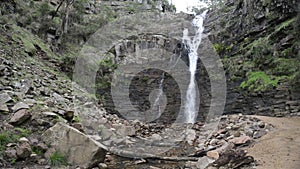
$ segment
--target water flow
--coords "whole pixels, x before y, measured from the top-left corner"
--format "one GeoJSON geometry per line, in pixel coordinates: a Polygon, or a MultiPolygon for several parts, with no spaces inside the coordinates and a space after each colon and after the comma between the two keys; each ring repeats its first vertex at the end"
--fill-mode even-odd
{"type": "Polygon", "coordinates": [[[193,19],[192,23],[195,28],[196,33],[192,41],[191,39],[188,35],[188,29],[183,30],[183,42],[187,47],[189,50],[189,55],[188,53],[189,61],[190,81],[187,92],[186,97],[185,109],[184,113],[185,123],[194,123],[196,119],[197,115],[196,109],[195,104],[196,106],[196,96],[195,79],[195,75],[197,67],[198,53],[197,54],[198,46],[200,45],[204,28],[203,25],[203,21],[207,12],[207,10],[200,15],[198,15],[193,19]]]}
{"type": "Polygon", "coordinates": [[[163,71],[162,75],[159,85],[158,94],[153,104],[152,110],[152,114],[156,114],[157,111],[158,113],[156,119],[160,117],[162,113],[161,106],[160,104],[162,103],[163,91],[164,74],[164,73],[163,71]]]}

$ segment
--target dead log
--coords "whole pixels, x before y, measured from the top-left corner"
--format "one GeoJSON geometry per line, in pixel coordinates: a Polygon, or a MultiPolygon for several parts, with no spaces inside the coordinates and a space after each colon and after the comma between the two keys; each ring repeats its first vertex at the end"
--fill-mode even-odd
{"type": "Polygon", "coordinates": [[[115,155],[128,158],[137,159],[149,159],[158,160],[175,161],[198,161],[198,158],[196,157],[165,157],[152,154],[145,153],[141,153],[132,151],[123,150],[114,148],[110,148],[109,151],[111,153],[115,155]]]}

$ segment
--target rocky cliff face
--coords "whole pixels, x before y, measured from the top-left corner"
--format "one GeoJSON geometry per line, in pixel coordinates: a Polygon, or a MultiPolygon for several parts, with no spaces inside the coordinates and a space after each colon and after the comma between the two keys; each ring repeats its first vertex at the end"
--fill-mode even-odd
{"type": "Polygon", "coordinates": [[[234,1],[228,0],[223,8],[209,12],[206,22],[206,32],[209,33],[209,38],[222,59],[226,70],[228,80],[227,83],[228,87],[227,96],[226,113],[237,113],[258,114],[275,116],[290,115],[296,115],[299,110],[299,102],[299,79],[299,43],[298,39],[299,33],[299,13],[297,20],[297,11],[299,12],[299,6],[296,0],[285,1],[281,0],[272,1],[266,0],[258,0],[254,1],[246,0],[242,0],[234,1]]]}

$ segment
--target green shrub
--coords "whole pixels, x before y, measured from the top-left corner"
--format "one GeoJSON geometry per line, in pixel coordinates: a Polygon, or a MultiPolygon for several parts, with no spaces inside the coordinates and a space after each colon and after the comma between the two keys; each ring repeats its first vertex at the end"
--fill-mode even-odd
{"type": "Polygon", "coordinates": [[[1,155],[2,151],[4,151],[7,144],[10,143],[15,142],[21,137],[17,135],[12,132],[7,131],[3,131],[0,135],[0,153],[1,155]]]}
{"type": "Polygon", "coordinates": [[[256,92],[260,91],[264,91],[269,89],[278,85],[278,81],[283,77],[277,77],[273,79],[270,78],[266,73],[261,71],[256,71],[258,72],[251,72],[247,74],[247,80],[241,83],[240,87],[244,89],[249,89],[247,90],[256,92]]]}
{"type": "Polygon", "coordinates": [[[66,159],[64,155],[56,151],[56,152],[53,153],[49,158],[49,164],[52,166],[60,166],[68,164],[66,163],[66,159]]]}

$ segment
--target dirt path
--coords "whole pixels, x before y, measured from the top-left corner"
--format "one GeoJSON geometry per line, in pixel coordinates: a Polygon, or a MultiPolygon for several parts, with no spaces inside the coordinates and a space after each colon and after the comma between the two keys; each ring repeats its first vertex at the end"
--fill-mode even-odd
{"type": "Polygon", "coordinates": [[[258,162],[259,166],[257,166],[257,169],[300,169],[300,117],[286,118],[279,118],[260,116],[254,116],[260,119],[275,126],[275,130],[271,132],[259,139],[256,144],[248,149],[249,155],[253,156],[258,162]]]}

